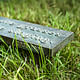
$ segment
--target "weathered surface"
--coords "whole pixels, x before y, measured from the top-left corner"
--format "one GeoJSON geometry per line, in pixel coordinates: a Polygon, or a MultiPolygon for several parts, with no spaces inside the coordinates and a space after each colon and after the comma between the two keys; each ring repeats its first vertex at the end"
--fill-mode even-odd
{"type": "Polygon", "coordinates": [[[12,39],[14,39],[16,33],[16,37],[19,42],[19,46],[20,45],[19,47],[24,47],[25,48],[24,42],[23,39],[23,37],[25,41],[30,44],[36,45],[38,48],[39,43],[42,48],[43,46],[44,51],[48,51],[45,53],[49,53],[49,49],[51,53],[52,56],[53,54],[54,53],[58,51],[58,50],[62,48],[69,42],[73,39],[73,32],[64,31],[62,30],[54,29],[49,27],[45,27],[37,24],[34,24],[30,23],[17,20],[10,19],[2,17],[0,17],[0,35],[4,38],[5,38],[7,43],[10,43],[10,39],[12,42],[12,39]]]}

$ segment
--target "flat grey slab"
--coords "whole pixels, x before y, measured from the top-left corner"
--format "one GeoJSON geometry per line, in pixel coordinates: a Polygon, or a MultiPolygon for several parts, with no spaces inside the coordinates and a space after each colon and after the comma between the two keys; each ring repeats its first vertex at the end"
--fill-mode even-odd
{"type": "Polygon", "coordinates": [[[43,25],[34,24],[27,22],[17,20],[5,18],[4,17],[0,17],[0,35],[5,37],[7,38],[14,39],[16,33],[17,40],[18,40],[23,42],[23,37],[24,39],[27,43],[30,43],[37,46],[40,44],[42,48],[43,47],[47,52],[50,48],[52,54],[57,51],[63,47],[69,42],[73,39],[73,32],[70,32],[62,30],[54,29],[49,27],[41,26],[43,25]]]}

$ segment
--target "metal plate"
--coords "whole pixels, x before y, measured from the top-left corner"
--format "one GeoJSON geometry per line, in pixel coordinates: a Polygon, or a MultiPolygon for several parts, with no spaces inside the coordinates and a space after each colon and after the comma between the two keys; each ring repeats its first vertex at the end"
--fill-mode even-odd
{"type": "Polygon", "coordinates": [[[50,49],[52,53],[56,52],[57,51],[63,47],[69,42],[73,39],[73,32],[64,31],[62,30],[54,29],[49,27],[45,27],[37,24],[33,24],[28,22],[25,22],[17,20],[10,19],[2,17],[0,17],[0,35],[5,37],[7,38],[14,39],[15,34],[16,34],[17,40],[24,42],[23,41],[23,37],[24,39],[27,43],[35,44],[34,45],[38,46],[40,43],[41,47],[45,48],[43,49],[48,49],[48,50],[50,49]]]}

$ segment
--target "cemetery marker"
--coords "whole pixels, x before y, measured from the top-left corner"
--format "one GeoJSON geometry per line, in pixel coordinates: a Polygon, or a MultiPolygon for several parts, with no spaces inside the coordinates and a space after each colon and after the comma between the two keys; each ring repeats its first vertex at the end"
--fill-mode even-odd
{"type": "Polygon", "coordinates": [[[33,24],[28,22],[25,22],[17,20],[10,19],[2,17],[0,17],[0,36],[2,36],[8,44],[11,44],[11,42],[14,38],[16,33],[16,38],[17,38],[19,45],[18,43],[19,47],[21,47],[26,48],[24,44],[24,41],[25,40],[27,43],[32,44],[36,46],[37,46],[37,49],[40,43],[40,45],[43,49],[45,53],[45,54],[49,53],[50,50],[52,57],[54,53],[58,51],[58,50],[62,48],[67,44],[73,39],[73,32],[70,32],[62,30],[54,29],[49,27],[45,27],[37,24],[33,24]],[[22,39],[24,38],[24,40],[22,39]]]}

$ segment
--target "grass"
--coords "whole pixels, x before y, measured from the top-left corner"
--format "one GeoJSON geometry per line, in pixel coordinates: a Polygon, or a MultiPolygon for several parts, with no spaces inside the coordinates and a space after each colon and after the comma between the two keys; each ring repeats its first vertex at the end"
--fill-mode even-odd
{"type": "Polygon", "coordinates": [[[9,47],[0,37],[0,40],[5,44],[1,44],[0,47],[0,80],[79,80],[80,78],[80,14],[79,16],[80,10],[80,1],[78,0],[66,0],[62,1],[56,0],[39,0],[41,1],[33,0],[0,0],[0,16],[8,17],[9,18],[21,20],[39,24],[55,28],[74,32],[74,40],[70,43],[63,49],[56,53],[56,56],[53,56],[51,60],[49,57],[44,56],[44,54],[41,48],[40,49],[39,66],[39,68],[35,61],[35,57],[32,51],[27,43],[25,43],[27,47],[29,52],[22,50],[20,51],[18,48],[17,40],[13,40],[12,45],[13,46],[9,45],[9,47]],[[16,48],[14,48],[14,42],[16,42],[16,48]],[[25,55],[30,54],[29,58],[25,55]],[[41,64],[42,62],[42,66],[41,64]]]}

